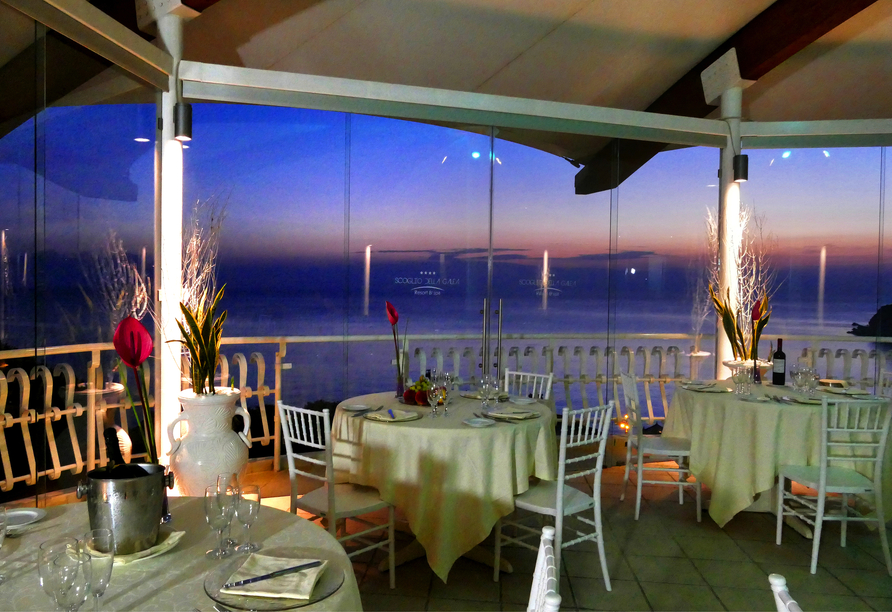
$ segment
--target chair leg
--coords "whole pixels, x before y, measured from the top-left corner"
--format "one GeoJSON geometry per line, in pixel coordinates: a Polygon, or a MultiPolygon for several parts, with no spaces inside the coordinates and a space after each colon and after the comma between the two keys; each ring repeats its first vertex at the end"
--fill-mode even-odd
{"type": "MultiPolygon", "coordinates": [[[[679,471],[678,476],[679,485],[678,489],[679,505],[683,505],[683,491],[684,487],[681,483],[686,481],[686,477],[683,478],[683,472],[679,471]]],[[[684,466],[681,457],[677,457],[676,460],[677,465],[681,470],[684,466]]]]}
{"type": "MultiPolygon", "coordinates": [[[[606,590],[611,591],[612,589],[609,576],[604,545],[604,535],[602,526],[601,511],[601,503],[599,489],[595,494],[594,519],[598,536],[597,542],[600,561],[603,578],[606,590]]],[[[558,574],[557,578],[558,584],[560,581],[560,577],[558,574]]]]}
{"type": "Polygon", "coordinates": [[[696,480],[696,503],[697,521],[698,523],[702,522],[702,488],[700,480],[696,480]]]}
{"type": "Polygon", "coordinates": [[[812,554],[810,570],[811,574],[815,574],[816,572],[818,555],[819,553],[820,539],[823,523],[826,499],[826,494],[821,495],[822,491],[819,491],[819,498],[817,501],[817,512],[815,517],[815,521],[813,539],[812,554]]]}
{"type": "Polygon", "coordinates": [[[395,511],[394,506],[390,505],[389,509],[388,542],[389,540],[388,551],[390,580],[390,588],[395,589],[395,511]]]}
{"type": "Polygon", "coordinates": [[[624,500],[630,473],[631,451],[631,440],[627,438],[626,446],[627,444],[627,449],[622,491],[620,501],[624,500]]]}
{"type": "Polygon", "coordinates": [[[636,522],[639,518],[641,499],[642,495],[643,465],[643,455],[639,450],[637,457],[637,474],[636,495],[635,518],[636,522]]]}
{"type": "Polygon", "coordinates": [[[841,519],[841,540],[840,547],[846,547],[847,528],[848,510],[848,494],[844,493],[841,496],[842,505],[841,509],[843,513],[841,519]]]}
{"type": "Polygon", "coordinates": [[[883,551],[888,573],[892,577],[892,557],[890,557],[890,551],[884,514],[884,510],[882,502],[882,492],[878,487],[875,491],[876,500],[875,503],[875,510],[877,517],[878,525],[878,529],[881,541],[881,546],[883,551]]]}
{"type": "Polygon", "coordinates": [[[782,475],[778,476],[776,513],[777,517],[776,526],[776,545],[781,545],[782,541],[782,531],[784,511],[785,479],[782,475]]]}
{"type": "Polygon", "coordinates": [[[555,562],[555,590],[559,595],[561,570],[562,546],[563,522],[564,517],[561,515],[555,517],[555,535],[553,543],[555,562]]]}
{"type": "Polygon", "coordinates": [[[495,544],[494,548],[493,581],[499,582],[501,546],[501,537],[502,521],[500,517],[497,521],[493,531],[495,544]]]}

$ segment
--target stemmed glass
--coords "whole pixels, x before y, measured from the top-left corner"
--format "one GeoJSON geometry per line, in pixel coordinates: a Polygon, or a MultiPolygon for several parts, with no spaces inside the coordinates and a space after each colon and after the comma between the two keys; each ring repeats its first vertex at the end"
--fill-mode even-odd
{"type": "Polygon", "coordinates": [[[98,612],[101,608],[100,600],[109,584],[112,573],[115,551],[115,541],[112,531],[108,529],[94,529],[85,534],[82,541],[82,552],[91,556],[92,584],[92,591],[94,602],[94,611],[98,612]]]}
{"type": "Polygon", "coordinates": [[[59,609],[71,612],[77,612],[90,594],[92,578],[92,567],[91,558],[88,554],[67,550],[53,559],[50,580],[52,584],[52,595],[59,609]]]}
{"type": "Polygon", "coordinates": [[[432,376],[430,387],[427,392],[427,401],[432,410],[431,415],[434,418],[438,416],[438,407],[440,400],[440,393],[441,389],[438,385],[437,379],[432,376]]]}
{"type": "Polygon", "coordinates": [[[237,552],[249,553],[262,549],[260,544],[251,542],[250,533],[250,528],[258,516],[261,503],[261,495],[259,486],[255,485],[243,485],[240,489],[237,510],[237,517],[239,521],[245,528],[245,543],[236,548],[237,552]]]}
{"type": "Polygon", "coordinates": [[[491,376],[487,374],[483,374],[478,384],[478,389],[482,402],[481,408],[484,414],[490,409],[490,401],[493,390],[493,382],[491,376]]]}
{"type": "MultiPolygon", "coordinates": [[[[236,473],[222,473],[217,476],[217,489],[218,493],[225,491],[227,487],[232,487],[235,491],[237,497],[239,489],[238,476],[236,473]]],[[[233,549],[237,542],[231,538],[231,521],[226,530],[226,535],[223,541],[225,549],[233,549]]]]}
{"type": "Polygon", "coordinates": [[[44,591],[50,598],[54,598],[54,592],[53,569],[55,559],[70,552],[76,552],[78,544],[77,540],[72,537],[60,537],[45,541],[40,544],[37,556],[38,576],[40,585],[44,591]]]}
{"type": "Polygon", "coordinates": [[[231,555],[230,550],[225,547],[224,542],[223,531],[231,522],[238,494],[236,490],[231,487],[227,487],[219,493],[216,485],[209,485],[205,491],[205,511],[206,519],[210,527],[218,532],[219,543],[217,548],[207,551],[206,558],[219,559],[231,555]]]}
{"type": "Polygon", "coordinates": [[[444,408],[444,416],[448,416],[448,410],[450,399],[450,393],[453,389],[454,385],[454,375],[450,373],[443,373],[442,376],[441,386],[442,390],[441,392],[444,408]]]}
{"type": "Polygon", "coordinates": [[[740,395],[748,393],[749,391],[748,387],[751,379],[751,372],[749,367],[743,365],[734,366],[734,370],[732,374],[732,380],[735,384],[735,394],[740,395]]]}
{"type": "MultiPolygon", "coordinates": [[[[1,549],[5,538],[8,524],[7,519],[7,511],[5,507],[0,507],[0,547],[1,549]]],[[[0,585],[4,582],[6,577],[2,574],[0,574],[0,585]]]]}

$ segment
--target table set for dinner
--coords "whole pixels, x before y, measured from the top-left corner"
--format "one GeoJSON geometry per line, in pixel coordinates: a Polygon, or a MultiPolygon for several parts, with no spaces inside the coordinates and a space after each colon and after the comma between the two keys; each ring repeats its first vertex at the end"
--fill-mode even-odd
{"type": "MultiPolygon", "coordinates": [[[[396,554],[401,562],[423,552],[435,573],[445,581],[455,560],[470,552],[487,537],[498,519],[514,511],[514,497],[528,489],[530,476],[548,480],[556,479],[557,452],[555,437],[556,417],[552,407],[529,397],[511,397],[495,389],[484,401],[478,390],[462,393],[450,389],[446,405],[439,405],[435,413],[430,406],[412,405],[388,391],[350,398],[338,405],[331,428],[332,444],[337,481],[376,487],[382,499],[402,510],[418,543],[396,554]]],[[[480,550],[471,553],[480,559],[480,550]]]]}
{"type": "MultiPolygon", "coordinates": [[[[318,525],[292,514],[267,507],[253,504],[253,488],[248,485],[248,502],[233,509],[234,500],[217,499],[217,493],[203,498],[173,497],[170,501],[171,520],[161,527],[156,544],[149,549],[128,554],[115,554],[114,537],[110,529],[91,529],[87,503],[75,503],[41,509],[28,508],[8,510],[10,517],[26,517],[11,529],[0,551],[0,572],[3,576],[3,610],[93,609],[186,611],[220,609],[239,610],[283,610],[303,607],[308,610],[361,610],[361,603],[352,565],[340,544],[318,525]]],[[[232,496],[232,487],[225,487],[220,497],[232,496]]]]}
{"type": "MultiPolygon", "coordinates": [[[[862,390],[844,387],[819,386],[813,372],[806,383],[795,387],[760,384],[733,379],[721,381],[692,381],[678,385],[670,405],[662,435],[691,441],[690,470],[711,492],[708,514],[722,527],[739,512],[749,508],[758,497],[773,492],[780,465],[814,465],[819,462],[821,450],[820,442],[822,399],[879,399],[862,390]]],[[[892,452],[886,452],[883,467],[883,501],[886,508],[892,507],[892,452]]],[[[764,504],[766,512],[774,505],[764,504]]]]}

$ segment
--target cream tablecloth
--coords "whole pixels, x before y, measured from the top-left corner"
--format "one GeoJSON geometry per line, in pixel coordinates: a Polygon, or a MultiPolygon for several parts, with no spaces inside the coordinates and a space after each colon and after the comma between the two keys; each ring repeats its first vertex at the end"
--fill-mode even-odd
{"type": "MultiPolygon", "coordinates": [[[[206,574],[221,561],[205,559],[204,553],[215,545],[216,534],[211,532],[204,519],[204,501],[200,498],[171,498],[172,528],[186,533],[176,547],[159,556],[140,560],[124,565],[115,565],[110,583],[102,601],[103,610],[144,610],[177,611],[212,610],[214,602],[204,593],[203,584],[206,574]]],[[[40,542],[59,536],[81,537],[90,528],[86,502],[48,508],[46,517],[34,525],[21,537],[7,538],[0,550],[0,572],[8,577],[0,589],[3,610],[52,610],[54,604],[39,586],[36,565],[36,555],[40,542]]],[[[271,547],[297,547],[303,549],[322,549],[336,553],[336,563],[345,573],[344,584],[332,596],[300,610],[336,610],[353,611],[362,609],[358,588],[351,563],[340,545],[324,530],[312,523],[289,513],[262,506],[257,522],[252,527],[252,539],[271,547]]],[[[239,538],[241,526],[233,525],[233,537],[239,538]]],[[[90,601],[81,609],[91,609],[90,601]]]]}
{"type": "MultiPolygon", "coordinates": [[[[758,494],[772,489],[776,482],[779,464],[810,465],[818,463],[820,455],[821,405],[744,401],[731,393],[712,393],[687,390],[679,386],[674,395],[664,427],[663,435],[691,440],[691,469],[695,476],[712,491],[708,514],[722,527],[736,514],[751,505],[758,494]]],[[[892,508],[892,450],[887,448],[884,467],[883,498],[884,508],[892,508]]],[[[754,386],[753,396],[779,395],[791,397],[799,395],[790,388],[767,386],[754,386]]],[[[731,388],[731,381],[721,381],[716,384],[731,388]]]]}
{"type": "MultiPolygon", "coordinates": [[[[514,496],[527,490],[530,475],[549,480],[556,479],[557,456],[554,412],[548,407],[539,403],[521,407],[506,403],[498,406],[536,410],[542,417],[513,424],[503,423],[484,428],[472,428],[461,422],[480,410],[480,400],[457,398],[448,417],[428,418],[402,423],[383,423],[355,417],[339,407],[332,426],[333,450],[339,479],[377,488],[382,498],[401,509],[417,539],[424,548],[431,568],[444,582],[453,563],[487,537],[498,518],[512,513],[514,496]]],[[[374,407],[408,409],[389,392],[351,398],[343,404],[364,404],[374,407]]],[[[427,415],[431,409],[419,407],[414,408],[427,415]]]]}

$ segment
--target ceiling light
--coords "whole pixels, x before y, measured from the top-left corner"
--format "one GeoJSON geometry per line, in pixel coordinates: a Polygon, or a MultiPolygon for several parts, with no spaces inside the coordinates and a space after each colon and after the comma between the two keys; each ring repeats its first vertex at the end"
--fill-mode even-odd
{"type": "Polygon", "coordinates": [[[192,137],[192,109],[191,104],[185,103],[175,103],[174,109],[175,139],[184,142],[191,141],[192,137]]]}
{"type": "Polygon", "coordinates": [[[734,182],[746,182],[748,179],[748,155],[744,154],[740,154],[733,157],[733,178],[734,182]]]}
{"type": "Polygon", "coordinates": [[[147,138],[142,137],[133,138],[135,142],[144,143],[149,142],[151,141],[147,138]]]}

